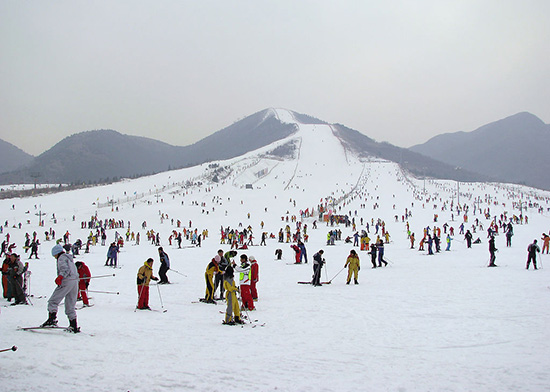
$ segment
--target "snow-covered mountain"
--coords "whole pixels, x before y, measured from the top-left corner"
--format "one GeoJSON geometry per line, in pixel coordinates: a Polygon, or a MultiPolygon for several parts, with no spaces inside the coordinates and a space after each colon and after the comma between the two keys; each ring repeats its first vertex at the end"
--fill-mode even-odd
{"type": "Polygon", "coordinates": [[[79,133],[66,138],[33,160],[26,168],[0,175],[0,184],[31,183],[38,177],[38,182],[47,183],[93,184],[108,182],[122,178],[133,178],[177,168],[187,167],[215,160],[237,157],[285,138],[296,132],[299,126],[325,125],[350,149],[364,157],[382,158],[400,163],[408,170],[419,175],[440,178],[455,178],[460,180],[477,181],[487,180],[489,178],[469,171],[456,172],[454,167],[388,143],[379,143],[359,132],[338,124],[330,125],[316,118],[288,110],[269,108],[251,115],[189,146],[179,147],[147,138],[124,135],[112,130],[99,130],[79,133]]]}
{"type": "MultiPolygon", "coordinates": [[[[359,155],[328,123],[303,124],[291,111],[276,109],[272,113],[280,122],[295,125],[295,132],[237,157],[98,187],[27,198],[0,200],[2,238],[8,235],[31,269],[31,306],[11,306],[0,298],[0,349],[17,345],[17,352],[4,352],[0,380],[3,390],[40,391],[78,390],[82,391],[257,390],[420,391],[545,391],[550,376],[547,355],[550,346],[547,255],[538,255],[538,271],[525,271],[526,246],[548,229],[550,193],[521,186],[492,183],[472,183],[416,178],[392,161],[359,155]],[[68,231],[72,242],[89,237],[88,221],[93,217],[125,225],[107,230],[107,245],[118,235],[140,234],[141,242],[126,240],[119,254],[119,269],[105,267],[107,247],[97,244],[76,258],[88,264],[94,276],[109,275],[92,280],[89,289],[94,307],[78,310],[79,336],[57,331],[24,332],[16,327],[37,325],[47,318],[47,298],[55,287],[56,267],[50,252],[54,241],[46,241],[44,231],[55,230],[57,239],[68,231]],[[196,303],[205,294],[205,269],[218,250],[229,251],[230,244],[221,244],[220,227],[241,230],[251,226],[254,245],[237,253],[255,257],[260,265],[259,300],[244,327],[221,325],[225,306],[196,303]],[[157,233],[171,260],[170,285],[151,286],[150,304],[154,311],[137,311],[136,272],[148,257],[154,258],[154,275],[158,270],[158,251],[147,239],[149,229],[157,233]],[[382,234],[381,221],[390,238],[384,249],[388,267],[371,268],[370,254],[353,245],[354,232],[368,229],[371,240],[382,234]],[[302,236],[307,223],[308,264],[295,264],[290,242],[279,243],[276,235],[288,225],[294,234],[300,221],[302,236]],[[498,268],[488,268],[487,227],[512,219],[514,230],[511,247],[507,247],[501,226],[496,239],[498,268]],[[427,227],[442,230],[442,251],[432,256],[417,248],[427,227]],[[296,283],[311,280],[313,253],[324,249],[323,281],[332,283],[317,287],[296,283]],[[351,249],[360,253],[359,285],[347,285],[344,264],[351,249]],[[207,234],[199,248],[184,238],[181,250],[170,236],[185,229],[207,234]],[[25,234],[36,231],[41,243],[38,260],[29,260],[23,249],[25,234]],[[459,231],[461,223],[482,242],[468,249],[459,231]],[[341,230],[342,240],[326,246],[328,230],[341,230]],[[329,216],[347,216],[357,227],[330,222],[329,216]],[[445,251],[445,231],[454,230],[449,251],[445,251]],[[259,247],[262,231],[275,236],[259,247]],[[417,237],[412,250],[407,228],[417,237]],[[275,249],[283,250],[283,260],[275,260],[275,249]]],[[[61,306],[58,315],[61,325],[68,325],[61,306]]]]}

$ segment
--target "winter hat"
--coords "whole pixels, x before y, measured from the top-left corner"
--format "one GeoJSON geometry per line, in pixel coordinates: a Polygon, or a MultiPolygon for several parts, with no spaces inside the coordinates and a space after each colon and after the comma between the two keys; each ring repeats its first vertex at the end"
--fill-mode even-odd
{"type": "Polygon", "coordinates": [[[61,253],[64,253],[64,249],[63,248],[60,244],[56,244],[52,249],[51,252],[54,257],[61,253]]]}
{"type": "Polygon", "coordinates": [[[221,257],[218,255],[217,254],[214,258],[214,259],[218,264],[221,260],[221,257]]]}
{"type": "Polygon", "coordinates": [[[251,255],[252,256],[250,256],[247,258],[251,261],[256,261],[255,257],[251,255]]]}

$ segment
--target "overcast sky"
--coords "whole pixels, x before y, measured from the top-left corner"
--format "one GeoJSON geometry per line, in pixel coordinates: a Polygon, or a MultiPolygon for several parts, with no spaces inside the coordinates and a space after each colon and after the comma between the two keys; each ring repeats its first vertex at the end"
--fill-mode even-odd
{"type": "Polygon", "coordinates": [[[0,0],[0,138],[36,156],[71,134],[94,129],[113,129],[122,133],[158,139],[174,145],[189,145],[255,112],[270,107],[286,108],[331,122],[341,123],[378,140],[408,148],[443,132],[466,131],[522,111],[528,111],[550,123],[550,1],[469,0],[337,1],[316,0],[238,1],[218,0],[172,1],[16,1],[0,0]]]}

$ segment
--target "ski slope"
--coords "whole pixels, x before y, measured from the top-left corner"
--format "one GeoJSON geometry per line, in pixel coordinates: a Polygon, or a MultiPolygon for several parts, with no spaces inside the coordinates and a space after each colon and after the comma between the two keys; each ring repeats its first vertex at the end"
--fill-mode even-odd
{"type": "MultiPolygon", "coordinates": [[[[226,391],[230,390],[253,391],[546,391],[550,383],[550,279],[547,271],[548,255],[540,255],[543,269],[525,271],[527,245],[550,229],[548,192],[504,184],[471,184],[411,178],[392,162],[362,161],[344,149],[327,125],[298,124],[298,131],[286,139],[218,165],[228,168],[224,179],[214,184],[209,164],[105,186],[22,199],[0,200],[1,222],[8,221],[1,237],[9,233],[24,261],[30,261],[32,306],[1,307],[0,321],[0,348],[18,346],[18,351],[1,353],[0,385],[4,391],[226,391]],[[341,241],[326,247],[326,233],[333,228],[342,230],[343,239],[354,232],[343,225],[328,227],[316,217],[302,219],[308,226],[308,259],[319,249],[325,249],[326,266],[321,280],[333,282],[319,288],[295,283],[312,279],[311,263],[296,266],[290,244],[268,239],[267,246],[238,251],[256,257],[260,265],[259,300],[249,317],[258,323],[231,327],[221,325],[225,304],[211,305],[194,302],[205,293],[204,270],[219,248],[228,251],[229,245],[220,245],[219,227],[239,228],[251,225],[257,245],[263,230],[275,234],[287,225],[286,217],[299,216],[300,210],[315,209],[322,201],[339,214],[350,214],[357,221],[384,220],[392,241],[385,246],[389,267],[372,269],[367,252],[360,252],[359,285],[346,285],[346,271],[341,271],[352,246],[341,241]],[[120,292],[116,294],[91,293],[93,307],[77,311],[82,334],[73,335],[58,331],[26,332],[16,327],[38,325],[47,319],[47,298],[55,288],[55,261],[49,253],[54,241],[44,242],[44,231],[54,228],[58,237],[68,230],[72,241],[86,238],[90,230],[79,228],[96,213],[100,219],[124,220],[127,227],[108,231],[107,245],[118,231],[123,236],[130,221],[132,231],[141,233],[141,244],[126,243],[119,255],[120,270],[104,267],[107,248],[99,245],[75,259],[84,261],[95,275],[115,273],[114,277],[91,280],[90,290],[120,292]],[[511,203],[521,201],[529,223],[516,225],[511,247],[507,248],[501,231],[496,239],[498,268],[486,268],[489,256],[486,231],[489,221],[479,212],[469,215],[468,229],[477,217],[484,227],[473,235],[483,242],[467,250],[463,236],[455,234],[450,251],[429,256],[417,249],[423,228],[448,224],[457,230],[464,217],[450,211],[451,202],[456,204],[458,186],[461,204],[489,211],[493,215],[520,213],[511,203]],[[159,311],[136,311],[136,271],[149,256],[155,258],[155,276],[159,266],[157,249],[147,241],[142,222],[159,233],[174,270],[186,276],[169,271],[170,285],[150,287],[150,306],[159,311]],[[179,219],[184,227],[210,232],[199,249],[184,241],[182,250],[167,242],[179,219]],[[22,249],[25,233],[37,232],[40,239],[39,260],[29,260],[22,249]],[[293,159],[274,159],[267,152],[290,141],[298,146],[293,159]],[[408,222],[417,239],[415,249],[411,249],[402,217],[406,210],[413,212],[408,222]],[[274,254],[276,248],[283,249],[283,260],[276,262],[274,254]],[[38,226],[38,212],[45,213],[45,227],[38,226]],[[266,169],[262,178],[255,174],[266,169]],[[319,229],[312,229],[315,218],[319,229]]],[[[281,121],[296,122],[289,111],[273,109],[281,121]]],[[[60,306],[60,326],[68,323],[60,306]]]]}

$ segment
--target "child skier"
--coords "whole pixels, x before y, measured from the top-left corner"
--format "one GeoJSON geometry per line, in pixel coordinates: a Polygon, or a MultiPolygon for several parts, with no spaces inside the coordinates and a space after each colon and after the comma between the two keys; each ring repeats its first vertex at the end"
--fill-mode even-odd
{"type": "Polygon", "coordinates": [[[78,260],[75,264],[79,277],[79,281],[78,285],[79,291],[77,300],[81,299],[83,303],[83,307],[87,307],[90,306],[87,294],[87,290],[89,285],[91,274],[89,269],[84,262],[78,260]]]}

